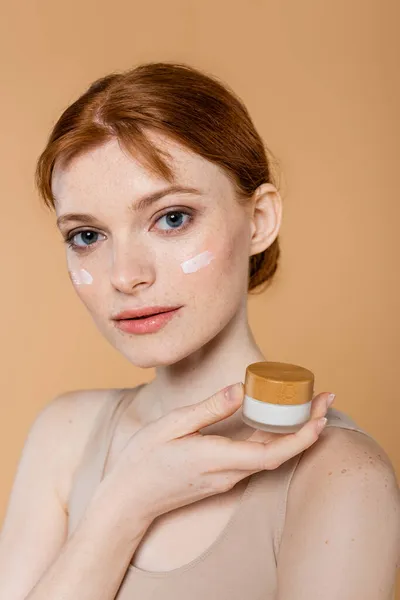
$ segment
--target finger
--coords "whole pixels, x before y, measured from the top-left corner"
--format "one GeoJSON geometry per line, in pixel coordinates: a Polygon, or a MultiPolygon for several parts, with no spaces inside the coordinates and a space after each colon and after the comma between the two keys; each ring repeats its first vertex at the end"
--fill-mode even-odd
{"type": "Polygon", "coordinates": [[[275,469],[283,463],[312,445],[318,438],[320,433],[317,429],[318,418],[309,421],[297,432],[279,436],[265,443],[253,441],[235,441],[227,439],[226,452],[220,452],[220,463],[223,469],[235,469],[254,472],[262,470],[275,469]]]}
{"type": "MultiPolygon", "coordinates": [[[[312,401],[310,415],[310,419],[315,419],[320,418],[325,416],[328,409],[331,404],[329,404],[330,398],[332,395],[328,392],[318,394],[312,401]]],[[[334,398],[334,394],[332,400],[332,402],[334,398]]]]}
{"type": "Polygon", "coordinates": [[[258,429],[253,432],[250,437],[247,437],[245,441],[254,441],[258,442],[267,443],[274,439],[278,438],[276,437],[281,437],[281,433],[272,432],[268,432],[263,430],[258,429]]]}
{"type": "Polygon", "coordinates": [[[157,421],[157,423],[163,433],[167,433],[168,437],[175,438],[181,437],[197,431],[207,426],[220,421],[235,413],[242,404],[244,397],[244,387],[242,381],[221,390],[204,400],[192,405],[182,407],[175,409],[157,421]]]}

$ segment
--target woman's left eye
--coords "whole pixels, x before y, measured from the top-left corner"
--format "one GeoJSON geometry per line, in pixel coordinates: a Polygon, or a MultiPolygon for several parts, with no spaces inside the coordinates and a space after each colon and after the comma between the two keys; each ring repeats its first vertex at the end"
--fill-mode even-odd
{"type": "Polygon", "coordinates": [[[177,227],[173,227],[173,229],[177,229],[181,230],[186,228],[191,221],[193,216],[189,213],[182,211],[177,210],[175,211],[170,211],[159,218],[156,222],[158,222],[165,218],[169,219],[170,223],[174,225],[178,224],[178,226],[177,227]],[[179,226],[179,223],[183,220],[178,216],[181,215],[185,215],[189,217],[189,219],[187,220],[185,225],[181,226],[179,226]]]}
{"type": "MultiPolygon", "coordinates": [[[[192,214],[185,211],[177,210],[171,210],[160,217],[155,221],[158,222],[166,218],[167,222],[173,229],[162,229],[160,230],[166,232],[166,235],[171,235],[167,232],[176,230],[181,231],[185,230],[190,224],[194,217],[192,214]],[[185,223],[181,226],[182,219],[179,215],[186,215],[188,218],[185,223]]],[[[64,241],[71,248],[78,252],[85,252],[89,247],[94,245],[94,243],[90,243],[87,245],[79,245],[73,239],[80,235],[85,236],[85,234],[89,234],[89,239],[85,241],[93,241],[92,237],[94,233],[95,236],[103,235],[95,231],[87,229],[79,231],[76,231],[66,237],[64,241]]]]}

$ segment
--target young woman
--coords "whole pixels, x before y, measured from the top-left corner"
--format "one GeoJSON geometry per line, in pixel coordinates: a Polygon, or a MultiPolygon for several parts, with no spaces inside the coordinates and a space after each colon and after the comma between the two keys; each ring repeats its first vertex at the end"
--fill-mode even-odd
{"type": "Polygon", "coordinates": [[[314,397],[311,418],[297,434],[279,435],[255,430],[241,420],[244,372],[249,363],[275,359],[260,352],[247,321],[247,293],[270,281],[277,269],[282,206],[265,148],[243,103],[219,81],[184,64],[150,63],[98,80],[60,116],[38,161],[36,179],[43,200],[56,211],[57,224],[65,242],[68,269],[73,286],[104,337],[135,366],[157,369],[153,381],[133,388],[65,392],[50,402],[35,420],[24,447],[0,540],[0,597],[9,600],[176,600],[185,598],[217,600],[388,600],[392,597],[399,547],[399,491],[391,462],[377,442],[345,414],[328,406],[332,395],[325,392],[314,397]],[[328,420],[322,432],[320,420],[326,414],[328,420]]]}

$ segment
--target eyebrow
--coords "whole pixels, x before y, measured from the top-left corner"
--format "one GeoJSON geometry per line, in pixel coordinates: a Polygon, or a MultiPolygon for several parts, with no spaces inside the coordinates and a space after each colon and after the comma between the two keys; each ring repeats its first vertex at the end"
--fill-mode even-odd
{"type": "MultiPolygon", "coordinates": [[[[142,197],[137,203],[133,204],[129,207],[130,211],[136,214],[142,211],[165,196],[171,194],[175,193],[196,194],[201,195],[201,192],[197,188],[174,185],[142,197]]],[[[90,223],[97,220],[96,217],[88,213],[66,213],[58,218],[56,222],[58,227],[70,221],[78,221],[86,223],[90,223]]]]}

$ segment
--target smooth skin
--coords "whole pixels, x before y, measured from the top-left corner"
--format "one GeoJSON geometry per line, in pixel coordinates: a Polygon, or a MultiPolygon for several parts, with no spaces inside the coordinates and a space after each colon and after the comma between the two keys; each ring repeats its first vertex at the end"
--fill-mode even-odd
{"type": "MultiPolygon", "coordinates": [[[[325,429],[318,437],[315,431],[316,421],[327,413],[329,393],[318,394],[313,400],[311,419],[298,433],[281,436],[260,431],[253,432],[252,440],[232,442],[212,436],[200,437],[196,429],[224,418],[242,404],[243,394],[237,394],[233,403],[225,400],[221,392],[193,407],[184,407],[145,427],[133,436],[121,453],[113,468],[96,490],[93,501],[102,500],[101,523],[107,522],[106,507],[114,514],[118,512],[124,525],[125,544],[136,536],[136,545],[141,541],[138,530],[145,531],[152,519],[147,509],[141,507],[137,497],[130,496],[126,476],[144,490],[150,490],[154,480],[146,478],[150,471],[141,471],[136,460],[139,449],[149,457],[152,448],[157,447],[159,457],[163,457],[166,443],[171,450],[167,460],[177,469],[175,476],[182,472],[182,453],[174,450],[174,442],[181,444],[180,450],[191,447],[190,460],[203,471],[206,462],[217,494],[240,478],[232,467],[233,456],[250,471],[272,468],[305,449],[288,496],[288,510],[278,562],[279,600],[293,598],[343,598],[355,600],[360,589],[366,592],[366,598],[387,598],[393,577],[393,557],[398,550],[398,492],[395,478],[383,454],[370,439],[353,431],[351,452],[347,447],[350,439],[335,428],[325,429]],[[364,462],[365,472],[358,475],[359,491],[349,486],[341,471],[352,467],[355,476],[364,462]],[[205,462],[203,454],[209,444],[210,450],[216,443],[229,452],[216,465],[214,452],[205,462]],[[366,448],[369,453],[367,462],[360,452],[366,448]],[[317,557],[314,552],[314,544],[323,550],[317,557]],[[370,591],[365,588],[364,580],[375,587],[370,591]],[[373,464],[369,456],[383,460],[373,464]],[[239,453],[230,455],[234,445],[239,453]],[[390,558],[383,562],[381,552],[390,558]],[[366,574],[363,570],[366,563],[370,568],[366,574]],[[136,515],[137,522],[132,522],[132,514],[136,515]]],[[[64,481],[71,479],[71,466],[62,451],[69,447],[76,451],[75,464],[82,451],[88,432],[79,429],[85,421],[87,430],[95,415],[94,407],[108,398],[98,398],[104,391],[69,392],[58,397],[41,412],[34,423],[23,452],[2,533],[0,547],[0,596],[12,600],[41,600],[50,597],[72,600],[79,594],[80,600],[112,600],[124,574],[112,578],[110,563],[106,569],[100,563],[101,556],[94,556],[90,582],[86,581],[78,566],[84,564],[87,578],[87,552],[81,558],[76,547],[72,556],[65,552],[63,560],[59,558],[66,541],[67,520],[64,481]]],[[[191,468],[174,481],[173,498],[167,505],[160,475],[152,491],[158,490],[157,502],[151,504],[158,513],[189,500],[187,486],[195,480],[191,468]]],[[[210,481],[202,493],[210,494],[210,481]]],[[[152,476],[158,472],[153,461],[152,476]]],[[[201,496],[197,487],[195,493],[197,499],[201,496]]],[[[205,479],[201,471],[198,482],[205,479]]]]}
{"type": "MultiPolygon", "coordinates": [[[[297,434],[277,435],[256,430],[247,441],[235,441],[210,434],[202,435],[199,430],[225,419],[239,410],[243,400],[243,385],[237,384],[234,399],[228,399],[222,390],[196,405],[177,408],[136,432],[122,450],[114,466],[95,491],[92,503],[102,525],[108,522],[108,514],[123,523],[125,545],[133,539],[139,543],[138,531],[145,532],[156,515],[208,496],[226,491],[242,478],[263,469],[273,468],[309,447],[318,439],[316,422],[327,413],[328,393],[319,394],[313,399],[310,419],[297,434]],[[175,471],[172,478],[162,477],[166,464],[175,471]],[[148,493],[155,494],[151,503],[141,504],[140,497],[148,498],[148,493]],[[147,461],[145,470],[140,464],[144,457],[147,461]],[[126,482],[133,481],[132,489],[126,482]]],[[[79,461],[91,425],[100,406],[108,400],[104,391],[86,390],[66,393],[54,399],[37,417],[31,429],[21,457],[1,535],[0,550],[0,597],[9,600],[43,600],[49,598],[92,600],[111,600],[120,583],[120,578],[114,579],[115,589],[108,587],[113,580],[109,565],[100,565],[101,556],[93,558],[93,570],[87,563],[87,550],[80,559],[76,547],[72,556],[68,556],[67,530],[68,520],[66,509],[73,468],[79,461]],[[77,566],[84,564],[92,579],[85,581],[77,566]],[[91,590],[86,596],[85,589],[91,590]]]]}
{"type": "Polygon", "coordinates": [[[200,430],[233,414],[241,407],[244,396],[244,387],[241,382],[228,389],[227,393],[220,392],[197,404],[177,408],[141,429],[132,436],[121,452],[116,464],[107,476],[111,481],[110,485],[113,490],[122,488],[119,494],[126,497],[127,509],[127,518],[133,515],[131,504],[138,508],[138,498],[143,498],[143,506],[139,512],[151,521],[160,515],[210,496],[228,491],[242,479],[261,470],[274,469],[290,458],[312,445],[318,438],[319,413],[324,417],[327,407],[327,399],[314,401],[310,420],[295,434],[279,435],[257,430],[246,440],[240,441],[212,434],[201,434],[200,430]],[[135,482],[130,491],[127,484],[130,480],[135,482]]]}
{"type": "MultiPolygon", "coordinates": [[[[197,189],[198,193],[171,193],[139,213],[132,208],[143,197],[167,186],[112,141],[79,157],[66,169],[54,169],[54,186],[57,217],[84,212],[93,216],[60,223],[60,232],[80,248],[66,247],[67,264],[75,290],[104,337],[135,366],[156,368],[156,376],[140,393],[132,408],[140,417],[142,439],[146,428],[165,416],[171,427],[171,411],[183,409],[188,419],[196,413],[197,405],[232,383],[242,381],[248,363],[272,359],[261,352],[249,327],[247,312],[247,278],[249,257],[267,249],[279,233],[282,216],[281,198],[272,184],[262,184],[245,207],[236,202],[233,184],[220,168],[157,134],[153,140],[170,153],[177,184],[197,189]],[[177,316],[155,335],[133,337],[116,329],[110,317],[120,310],[157,304],[182,306],[177,316]],[[180,263],[208,249],[216,256],[207,267],[185,275],[180,263]],[[78,285],[72,274],[83,270],[90,274],[93,283],[78,285]],[[174,231],[166,216],[167,210],[184,215],[174,231]],[[90,232],[91,241],[83,232],[90,232]]],[[[218,442],[221,451],[240,447],[245,453],[234,457],[243,466],[246,455],[256,462],[253,468],[264,469],[263,452],[270,468],[285,456],[290,457],[306,448],[290,485],[286,520],[278,562],[279,600],[321,599],[326,600],[389,600],[399,553],[399,491],[390,461],[378,444],[358,432],[328,427],[317,438],[315,434],[287,436],[248,449],[257,439],[234,446],[232,442],[205,440],[193,431],[188,439],[167,442],[172,466],[181,464],[182,454],[173,450],[188,443],[193,463],[204,470],[199,451],[218,442]],[[274,448],[285,443],[286,453],[271,458],[274,448]]],[[[88,433],[101,406],[109,400],[110,390],[74,391],[54,399],[35,420],[23,450],[0,540],[0,598],[22,600],[39,581],[30,599],[97,600],[112,599],[112,577],[106,565],[96,571],[84,597],[79,545],[59,556],[67,535],[66,505],[73,470],[79,462],[88,433]]],[[[239,411],[227,412],[202,428],[202,435],[248,438],[254,431],[242,422],[239,411]]],[[[218,488],[233,484],[238,467],[219,464],[220,473],[206,479],[218,488]]],[[[102,491],[117,485],[128,468],[127,451],[103,483],[102,491]]],[[[186,479],[179,479],[170,502],[190,501],[186,479]]],[[[326,410],[326,393],[313,399],[313,407],[322,417],[326,410]]],[[[153,484],[133,463],[131,468],[146,490],[153,484]]],[[[122,511],[134,500],[128,490],[120,498],[122,511]]],[[[167,507],[160,495],[152,510],[155,515],[167,507]]],[[[200,490],[194,484],[193,499],[200,490]]],[[[211,484],[204,491],[210,494],[211,484]]]]}

